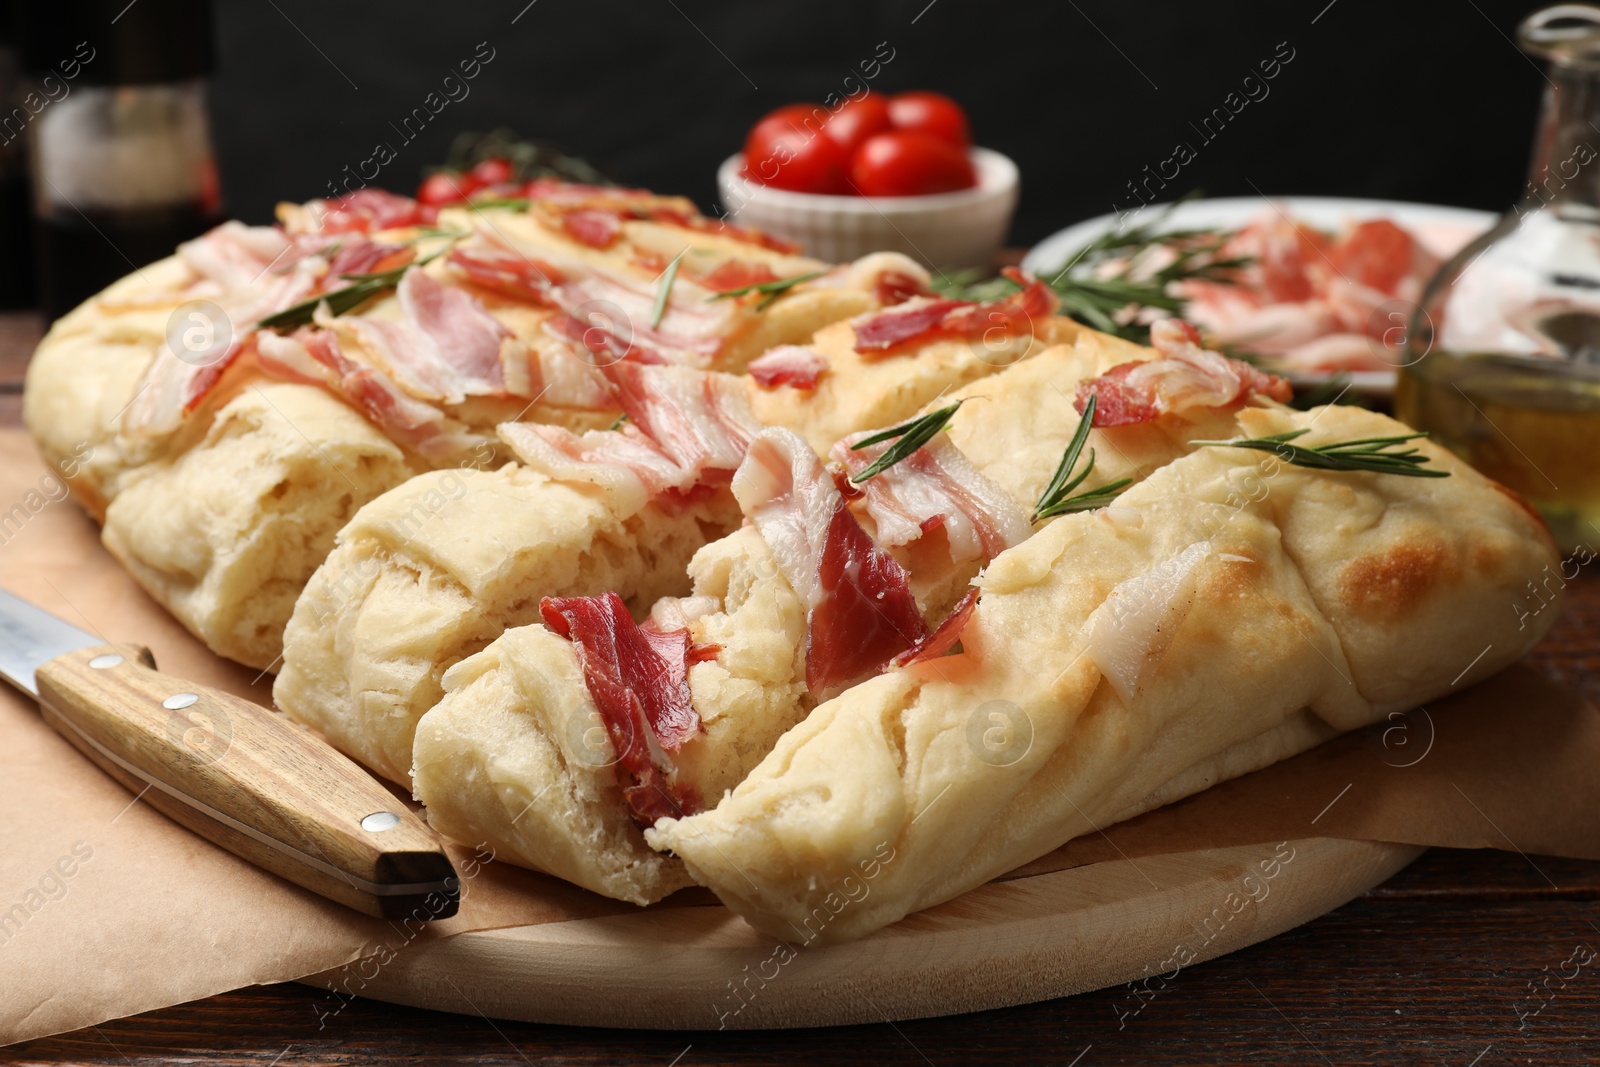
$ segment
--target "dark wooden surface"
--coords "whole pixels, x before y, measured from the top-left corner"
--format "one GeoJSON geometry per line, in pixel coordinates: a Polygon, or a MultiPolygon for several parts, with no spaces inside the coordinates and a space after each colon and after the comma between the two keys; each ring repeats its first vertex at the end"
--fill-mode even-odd
{"type": "MultiPolygon", "coordinates": [[[[1251,949],[1187,969],[1134,1016],[1135,998],[1123,987],[1035,1005],[949,1018],[824,1030],[754,1033],[608,1031],[534,1025],[402,1008],[364,1000],[339,1002],[328,993],[290,983],[240,991],[1,1050],[0,1062],[55,1064],[157,1064],[199,1061],[230,1064],[653,1064],[660,1065],[840,1063],[911,1064],[1009,1063],[1091,1066],[1119,1064],[1432,1064],[1478,1067],[1511,1063],[1600,1063],[1600,955],[1573,974],[1574,949],[1600,954],[1600,864],[1510,853],[1435,850],[1382,886],[1319,920],[1251,949]]],[[[1575,583],[1557,630],[1530,658],[1539,668],[1600,702],[1600,577],[1585,573],[1575,583]]],[[[39,327],[32,317],[0,315],[0,424],[16,424],[22,368],[39,327]]]]}

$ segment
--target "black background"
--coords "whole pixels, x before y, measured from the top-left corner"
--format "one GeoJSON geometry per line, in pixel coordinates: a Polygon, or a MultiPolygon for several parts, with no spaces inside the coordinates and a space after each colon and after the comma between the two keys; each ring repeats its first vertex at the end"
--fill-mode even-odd
{"type": "Polygon", "coordinates": [[[262,222],[277,200],[315,197],[385,140],[399,152],[374,183],[410,192],[426,166],[442,161],[456,132],[510,126],[591,159],[621,181],[689,195],[712,209],[716,165],[739,147],[747,126],[772,107],[836,93],[885,40],[895,55],[872,84],[877,89],[935,88],[955,96],[970,110],[976,142],[1008,153],[1021,165],[1024,193],[1013,239],[1022,244],[1128,199],[1127,185],[1186,139],[1199,150],[1166,195],[1201,187],[1210,195],[1313,194],[1385,197],[1504,209],[1522,186],[1543,77],[1511,41],[1517,21],[1537,6],[1526,2],[1347,0],[1276,3],[1123,2],[987,3],[970,0],[814,0],[786,3],[727,0],[545,0],[355,3],[332,0],[221,0],[216,9],[215,119],[229,211],[262,222]],[[416,140],[404,144],[393,128],[483,42],[495,51],[464,101],[447,105],[416,140]],[[1251,103],[1209,144],[1191,129],[1284,42],[1295,51],[1262,100],[1251,103]]]}

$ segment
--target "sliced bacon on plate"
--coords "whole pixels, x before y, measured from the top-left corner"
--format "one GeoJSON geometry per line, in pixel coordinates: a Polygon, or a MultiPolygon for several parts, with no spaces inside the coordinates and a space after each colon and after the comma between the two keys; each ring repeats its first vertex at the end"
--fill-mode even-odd
{"type": "Polygon", "coordinates": [[[403,316],[396,320],[371,316],[349,316],[335,320],[363,342],[389,377],[420,399],[460,404],[467,396],[505,395],[506,376],[502,363],[502,347],[512,336],[469,292],[444,286],[418,267],[405,272],[396,290],[403,316]]]}
{"type": "Polygon", "coordinates": [[[1181,320],[1167,319],[1151,325],[1151,342],[1161,358],[1118,365],[1097,379],[1079,384],[1074,405],[1081,415],[1091,395],[1097,397],[1094,425],[1099,428],[1150,422],[1162,415],[1193,409],[1227,407],[1261,394],[1286,403],[1293,394],[1288,381],[1201,347],[1199,331],[1181,320]]]}
{"type": "Polygon", "coordinates": [[[925,343],[944,337],[966,338],[975,343],[985,343],[1001,337],[1021,337],[1035,332],[1035,320],[1052,315],[1059,304],[1052,290],[1042,282],[1018,277],[1025,288],[997,300],[979,303],[953,300],[916,300],[853,320],[856,335],[855,350],[864,354],[883,354],[913,342],[925,343]]]}
{"type": "Polygon", "coordinates": [[[767,429],[752,442],[748,455],[733,479],[733,492],[745,514],[761,534],[784,577],[808,606],[806,670],[808,688],[815,693],[825,692],[879,668],[898,653],[920,642],[928,633],[910,591],[906,573],[890,554],[875,544],[853,515],[817,456],[799,436],[785,429],[767,429]]]}
{"type": "Polygon", "coordinates": [[[775,388],[786,385],[802,390],[815,390],[829,367],[827,359],[812,348],[798,345],[781,345],[770,350],[747,365],[746,372],[763,388],[775,388]]]}
{"type": "MultiPolygon", "coordinates": [[[[990,560],[1009,547],[1026,540],[1032,531],[1026,512],[1007,494],[982,474],[947,436],[941,434],[896,464],[855,487],[875,524],[878,543],[893,547],[908,544],[932,529],[943,527],[954,563],[977,559],[990,560]]],[[[830,457],[852,475],[866,468],[893,444],[889,441],[854,451],[849,445],[870,434],[858,432],[836,443],[830,457]]]]}
{"type": "Polygon", "coordinates": [[[689,643],[687,630],[661,633],[636,625],[620,597],[610,591],[598,597],[543,598],[539,607],[546,627],[573,643],[589,692],[609,736],[621,767],[631,781],[622,792],[638,824],[648,827],[661,817],[692,815],[701,808],[697,796],[671,782],[675,770],[671,755],[698,732],[700,725],[686,680],[689,643]]]}

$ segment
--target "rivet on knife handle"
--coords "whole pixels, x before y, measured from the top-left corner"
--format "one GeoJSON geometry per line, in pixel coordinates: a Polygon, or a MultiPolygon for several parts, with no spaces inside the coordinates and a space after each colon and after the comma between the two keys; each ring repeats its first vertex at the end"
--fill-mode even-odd
{"type": "Polygon", "coordinates": [[[74,745],[158,810],[217,844],[312,891],[377,917],[439,919],[455,914],[459,903],[459,881],[436,836],[370,775],[316,737],[253,702],[154,671],[146,650],[128,646],[104,646],[68,653],[38,667],[35,677],[45,717],[74,745]]]}

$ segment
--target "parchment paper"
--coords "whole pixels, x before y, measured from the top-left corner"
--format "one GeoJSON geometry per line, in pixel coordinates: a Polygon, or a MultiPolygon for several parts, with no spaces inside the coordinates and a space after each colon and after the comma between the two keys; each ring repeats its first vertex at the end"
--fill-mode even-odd
{"type": "MultiPolygon", "coordinates": [[[[370,919],[279,881],[167,821],[101,773],[44,724],[33,704],[0,685],[0,821],[9,840],[0,855],[0,1044],[26,1040],[250,985],[295,979],[408,943],[470,930],[625,913],[633,908],[459,848],[453,851],[464,894],[459,916],[427,926],[370,919]]],[[[1329,837],[1459,847],[1487,847],[1600,859],[1600,713],[1528,668],[1515,667],[1479,686],[1416,712],[1072,843],[1011,876],[1116,859],[1309,837],[1329,837]]],[[[164,670],[269,703],[270,679],[214,657],[143,594],[99,544],[97,529],[48,477],[24,434],[0,430],[0,585],[111,641],[146,643],[164,670]]],[[[717,906],[706,891],[691,888],[657,907],[717,906]]]]}

